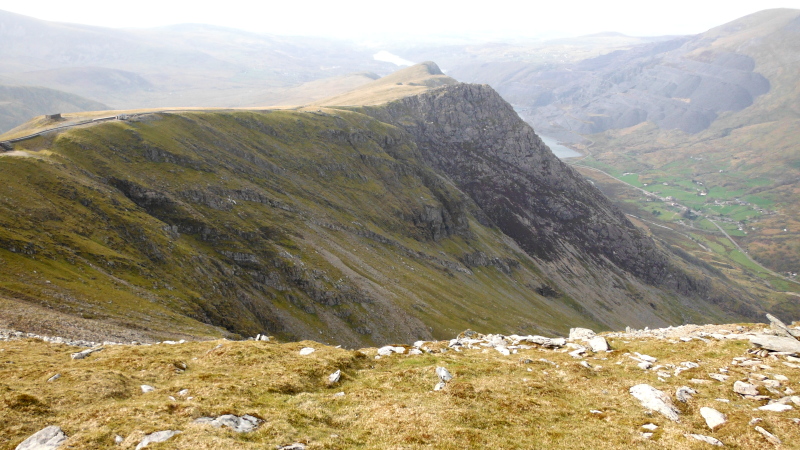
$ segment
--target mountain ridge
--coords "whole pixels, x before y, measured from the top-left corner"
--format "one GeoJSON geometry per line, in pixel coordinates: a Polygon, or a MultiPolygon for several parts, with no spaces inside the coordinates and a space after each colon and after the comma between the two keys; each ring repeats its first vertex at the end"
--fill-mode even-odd
{"type": "MultiPolygon", "coordinates": [[[[208,336],[230,333],[240,336],[268,332],[293,339],[317,336],[347,345],[439,336],[472,326],[555,334],[568,323],[602,328],[680,323],[704,317],[727,321],[756,314],[763,306],[710,269],[666,254],[550,152],[504,100],[487,86],[448,84],[377,106],[315,107],[298,110],[154,113],[47,134],[17,145],[17,152],[29,158],[3,156],[6,187],[41,201],[20,204],[10,190],[2,203],[4,226],[0,239],[8,276],[5,294],[82,316],[137,330],[146,339],[173,333],[208,336]],[[102,227],[80,225],[87,218],[102,227]],[[591,242],[610,238],[613,245],[591,242]],[[98,300],[111,297],[112,307],[98,300]],[[31,228],[31,217],[42,224],[31,228]]],[[[396,75],[392,80],[409,75],[443,76],[426,64],[396,75]]]]}

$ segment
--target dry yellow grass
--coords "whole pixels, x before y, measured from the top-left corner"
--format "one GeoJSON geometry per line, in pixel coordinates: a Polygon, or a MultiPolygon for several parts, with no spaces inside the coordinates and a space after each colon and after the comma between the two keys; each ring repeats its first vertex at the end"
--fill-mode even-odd
{"type": "MultiPolygon", "coordinates": [[[[82,360],[69,359],[76,348],[33,340],[0,342],[0,448],[11,449],[29,435],[48,425],[59,425],[70,438],[63,448],[84,449],[111,447],[116,433],[126,438],[120,448],[132,449],[145,434],[166,429],[183,430],[181,435],[147,448],[238,449],[273,448],[295,442],[307,443],[309,449],[368,448],[376,449],[551,448],[575,449],[661,448],[674,449],[704,448],[708,445],[685,437],[686,432],[714,436],[731,448],[767,448],[771,445],[747,423],[755,416],[764,419],[758,424],[780,437],[789,448],[800,439],[800,426],[789,420],[799,414],[753,411],[760,403],[740,398],[730,389],[735,380],[747,378],[750,371],[788,376],[783,388],[797,388],[800,371],[768,359],[769,370],[731,366],[731,358],[744,355],[750,345],[745,341],[720,341],[673,343],[651,339],[625,341],[618,339],[610,341],[615,351],[585,358],[594,368],[585,368],[565,352],[533,348],[506,357],[493,349],[435,352],[416,356],[396,355],[375,360],[376,349],[346,350],[307,341],[294,343],[213,341],[185,343],[181,345],[111,346],[82,360]],[[681,423],[674,423],[641,407],[627,391],[631,386],[645,382],[672,395],[677,387],[689,384],[700,392],[687,404],[680,404],[681,423]],[[244,434],[191,422],[197,417],[226,414],[253,415],[265,421],[256,431],[244,434]],[[643,371],[624,353],[637,351],[659,358],[658,364],[678,364],[686,360],[701,365],[660,382],[654,371],[643,371]],[[711,406],[728,415],[728,422],[712,433],[698,413],[701,406],[711,406]],[[436,366],[445,366],[456,376],[443,391],[434,392],[436,366]],[[707,375],[727,366],[731,378],[724,383],[709,379],[707,375]],[[642,426],[649,422],[659,426],[651,440],[641,437],[642,426]],[[343,379],[334,386],[328,385],[327,376],[339,368],[343,379]],[[299,356],[299,350],[307,345],[318,350],[307,356],[299,356]],[[153,385],[157,391],[143,394],[141,384],[153,385]],[[46,382],[56,372],[62,375],[57,381],[46,382]],[[692,384],[691,379],[709,380],[703,384],[692,384]],[[188,396],[178,396],[180,389],[189,389],[188,396]]],[[[447,343],[432,343],[429,349],[444,349],[447,343]]]]}
{"type": "Polygon", "coordinates": [[[456,80],[443,74],[433,62],[424,62],[398,71],[346,93],[313,103],[317,105],[332,106],[357,106],[378,105],[409,96],[419,94],[433,87],[456,84],[456,80]]]}

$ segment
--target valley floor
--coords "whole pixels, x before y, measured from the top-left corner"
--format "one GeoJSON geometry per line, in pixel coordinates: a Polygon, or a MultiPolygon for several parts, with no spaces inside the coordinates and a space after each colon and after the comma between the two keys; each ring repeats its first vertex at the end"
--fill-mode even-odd
{"type": "Polygon", "coordinates": [[[147,448],[395,448],[570,448],[706,448],[710,446],[690,435],[714,437],[730,448],[770,448],[774,445],[756,426],[780,439],[788,449],[800,440],[800,397],[793,395],[800,381],[800,360],[788,354],[753,349],[747,338],[766,332],[760,323],[677,327],[602,334],[612,350],[592,352],[585,341],[464,333],[454,340],[351,350],[310,342],[238,341],[168,342],[152,345],[107,345],[79,360],[69,357],[83,348],[7,331],[0,333],[0,448],[11,450],[32,434],[48,426],[59,426],[67,438],[61,448],[110,448],[118,438],[119,448],[136,449],[147,434],[166,430],[181,431],[162,443],[149,444],[147,448]],[[630,392],[631,387],[645,383],[663,392],[678,414],[677,422],[643,406],[630,392]],[[705,406],[725,414],[727,421],[711,431],[699,412],[705,406]],[[732,390],[737,382],[751,383],[759,396],[744,396],[732,390]],[[444,367],[454,377],[438,387],[437,367],[444,367]],[[682,386],[697,391],[683,403],[674,396],[682,386]],[[224,424],[257,424],[254,430],[241,433],[224,424]],[[756,409],[770,403],[782,412],[756,409]]]}

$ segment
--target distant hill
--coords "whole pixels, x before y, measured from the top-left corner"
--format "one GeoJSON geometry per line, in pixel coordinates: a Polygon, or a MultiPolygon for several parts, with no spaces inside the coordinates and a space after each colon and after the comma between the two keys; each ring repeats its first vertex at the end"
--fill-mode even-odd
{"type": "Polygon", "coordinates": [[[0,10],[0,61],[0,76],[6,84],[47,87],[86,97],[118,109],[187,106],[229,107],[282,104],[288,101],[303,104],[352,89],[356,78],[350,74],[368,72],[386,75],[396,68],[394,64],[373,60],[372,52],[347,42],[301,37],[283,37],[212,26],[188,24],[149,29],[113,29],[43,21],[0,10]],[[325,93],[316,93],[323,89],[300,85],[328,78],[324,85],[325,93]]]}
{"type": "MultiPolygon", "coordinates": [[[[680,199],[679,203],[719,222],[753,258],[788,277],[800,272],[800,207],[796,201],[800,192],[800,61],[800,10],[778,9],[759,12],[720,26],[698,35],[618,52],[535,75],[537,81],[523,87],[506,86],[527,93],[531,103],[518,96],[520,113],[540,132],[579,144],[590,156],[580,162],[621,176],[628,173],[628,183],[680,199]],[[664,181],[675,188],[663,188],[664,181]]],[[[687,222],[674,207],[674,222],[683,222],[689,232],[693,227],[718,232],[717,227],[704,220],[687,222]]],[[[648,214],[654,205],[641,203],[648,214]]]]}
{"type": "Polygon", "coordinates": [[[0,84],[0,131],[8,130],[26,121],[35,116],[41,115],[67,112],[107,110],[111,109],[104,104],[60,91],[39,87],[5,86],[0,84]]]}

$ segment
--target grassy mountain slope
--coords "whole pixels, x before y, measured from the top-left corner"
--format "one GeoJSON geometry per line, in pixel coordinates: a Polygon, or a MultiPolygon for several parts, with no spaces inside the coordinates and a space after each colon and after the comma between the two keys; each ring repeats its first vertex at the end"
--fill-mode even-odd
{"type": "Polygon", "coordinates": [[[265,112],[157,114],[139,122],[102,124],[25,142],[31,157],[3,157],[3,295],[32,300],[80,316],[121,324],[147,334],[170,335],[169,331],[202,335],[219,332],[196,321],[220,325],[245,335],[266,331],[293,337],[314,336],[341,343],[384,342],[410,336],[430,336],[474,325],[527,328],[537,324],[565,324],[567,319],[582,321],[576,304],[539,296],[535,289],[550,282],[528,258],[498,231],[478,224],[468,200],[438,175],[415,162],[413,146],[383,124],[354,113],[265,112]],[[487,266],[468,269],[462,258],[483,251],[487,266]],[[455,233],[441,217],[459,221],[460,232],[455,233]]]}
{"type": "MultiPolygon", "coordinates": [[[[266,332],[290,338],[310,338],[352,345],[446,336],[468,327],[554,334],[576,324],[598,327],[642,326],[704,320],[731,320],[760,310],[759,303],[704,268],[666,254],[620,216],[596,191],[557,160],[499,96],[488,88],[447,84],[429,91],[446,105],[424,134],[403,122],[408,101],[428,102],[422,94],[367,109],[330,109],[156,113],[137,116],[133,120],[99,123],[48,134],[16,144],[17,153],[1,156],[0,237],[3,297],[44,307],[138,333],[142,339],[170,336],[249,335],[266,332]],[[471,133],[488,125],[493,120],[492,133],[470,137],[466,161],[477,157],[493,178],[507,172],[520,191],[495,205],[464,184],[466,179],[435,163],[429,140],[459,129],[471,133]],[[517,169],[493,152],[508,153],[528,165],[517,169]],[[529,205],[524,199],[530,186],[539,186],[529,205]],[[536,240],[537,228],[547,238],[536,240]]],[[[429,64],[408,69],[406,81],[415,80],[426,70],[438,85],[442,78],[429,64]]],[[[374,86],[382,96],[386,83],[378,80],[374,86]]],[[[449,147],[444,145],[438,158],[448,158],[449,147]]]]}

